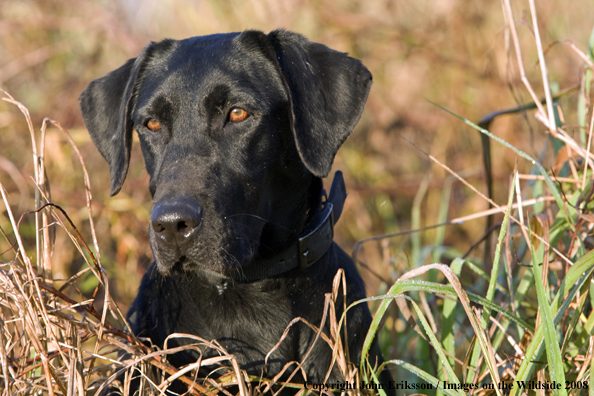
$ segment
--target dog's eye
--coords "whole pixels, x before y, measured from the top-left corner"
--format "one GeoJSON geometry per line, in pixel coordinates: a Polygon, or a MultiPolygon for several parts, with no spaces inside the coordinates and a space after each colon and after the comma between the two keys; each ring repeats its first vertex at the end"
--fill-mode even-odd
{"type": "Polygon", "coordinates": [[[229,120],[232,122],[239,122],[243,121],[249,117],[249,113],[243,109],[239,108],[233,108],[230,113],[229,116],[229,120]]]}
{"type": "Polygon", "coordinates": [[[160,122],[154,119],[150,119],[146,124],[147,128],[154,132],[156,132],[160,131],[161,127],[160,122]]]}

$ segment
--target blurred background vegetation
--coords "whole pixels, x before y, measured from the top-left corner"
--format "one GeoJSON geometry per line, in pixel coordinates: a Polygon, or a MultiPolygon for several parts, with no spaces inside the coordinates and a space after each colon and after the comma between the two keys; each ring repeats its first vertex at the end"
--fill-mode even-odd
{"type": "MultiPolygon", "coordinates": [[[[28,107],[36,130],[47,116],[67,127],[81,150],[91,178],[94,215],[103,265],[111,280],[112,294],[124,311],[135,295],[141,277],[151,258],[147,235],[150,200],[146,173],[136,139],[129,175],[120,194],[109,198],[109,168],[92,144],[82,122],[77,100],[85,86],[138,54],[147,41],[250,29],[269,31],[282,26],[362,60],[374,75],[374,83],[363,118],[336,158],[334,169],[344,170],[349,196],[337,230],[339,243],[348,253],[360,239],[426,226],[488,209],[487,203],[432,162],[403,136],[459,173],[486,194],[480,134],[429,102],[435,102],[474,122],[493,111],[530,102],[511,53],[500,3],[465,0],[241,0],[107,0],[99,1],[3,0],[0,4],[0,87],[28,107]],[[442,197],[451,187],[448,204],[442,197]],[[445,201],[447,212],[439,215],[445,201]]],[[[407,270],[434,261],[446,262],[465,253],[485,233],[485,217],[454,226],[365,244],[358,257],[370,270],[360,269],[372,296],[386,291],[387,285],[407,270]],[[451,250],[433,251],[436,243],[451,250]]],[[[584,62],[569,46],[567,39],[585,52],[592,25],[592,0],[538,2],[539,21],[553,93],[579,86],[584,62]]],[[[11,205],[17,217],[34,207],[33,196],[31,141],[24,118],[13,104],[0,103],[0,180],[10,195],[11,205]]],[[[46,164],[53,202],[64,207],[87,241],[91,243],[82,172],[78,160],[62,133],[52,128],[46,139],[46,164]]],[[[556,160],[545,129],[530,112],[500,117],[491,124],[490,131],[536,158],[549,170],[556,160]]],[[[513,2],[528,77],[540,98],[544,96],[527,1],[513,2]]],[[[65,233],[58,230],[52,260],[53,277],[66,279],[85,264],[65,233]]],[[[507,201],[509,182],[516,158],[513,151],[493,145],[494,199],[499,205],[507,201]]],[[[386,327],[394,339],[406,340],[407,323],[395,315],[387,318],[386,327]]],[[[576,120],[577,94],[562,98],[565,120],[576,120]]],[[[389,357],[405,356],[414,344],[384,342],[389,357]]],[[[34,217],[24,217],[20,235],[34,239],[34,217]]],[[[92,292],[99,281],[92,275],[78,285],[83,294],[92,292]]],[[[11,260],[7,241],[0,241],[3,262],[11,260]]],[[[473,275],[462,273],[462,281],[472,289],[473,275]]],[[[470,254],[482,263],[482,245],[470,254]]],[[[521,159],[519,169],[528,174],[531,165],[521,159]]],[[[485,284],[479,282],[473,286],[484,292],[485,284]]],[[[7,231],[9,224],[0,224],[7,231]]]]}

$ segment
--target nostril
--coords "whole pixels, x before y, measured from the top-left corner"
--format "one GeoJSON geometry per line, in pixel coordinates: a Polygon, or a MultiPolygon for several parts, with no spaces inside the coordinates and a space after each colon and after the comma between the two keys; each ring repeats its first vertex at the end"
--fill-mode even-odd
{"type": "Polygon", "coordinates": [[[177,233],[185,237],[189,236],[190,233],[195,229],[197,225],[191,225],[192,223],[193,222],[181,221],[177,224],[177,233]]]}
{"type": "Polygon", "coordinates": [[[158,222],[153,222],[152,225],[153,225],[153,229],[155,232],[160,233],[164,232],[166,228],[160,223],[158,222]]]}

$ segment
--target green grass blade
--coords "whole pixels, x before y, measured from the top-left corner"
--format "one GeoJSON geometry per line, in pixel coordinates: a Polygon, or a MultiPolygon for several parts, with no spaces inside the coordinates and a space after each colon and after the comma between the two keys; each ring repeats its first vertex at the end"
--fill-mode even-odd
{"type": "MultiPolygon", "coordinates": [[[[486,300],[493,301],[497,280],[502,248],[505,237],[510,214],[511,213],[512,205],[514,198],[515,185],[517,177],[517,172],[515,172],[510,188],[507,209],[500,230],[493,263],[489,285],[486,296],[486,300]]],[[[481,324],[483,329],[487,329],[489,319],[491,311],[486,307],[483,311],[481,324]]]]}
{"type": "MultiPolygon", "coordinates": [[[[375,372],[371,368],[369,364],[368,365],[369,371],[373,380],[374,383],[376,384],[380,384],[380,382],[375,372]]],[[[387,396],[387,395],[384,389],[380,388],[378,388],[378,392],[380,396],[387,396]]],[[[381,370],[378,370],[378,372],[381,372],[381,370]]]]}
{"type": "MultiPolygon", "coordinates": [[[[360,370],[364,373],[365,361],[377,332],[381,321],[393,299],[392,295],[397,294],[393,292],[398,283],[395,283],[386,296],[367,298],[356,302],[350,305],[347,309],[348,310],[354,305],[369,301],[378,300],[382,300],[377,310],[374,315],[363,345],[360,364],[360,370]]],[[[346,311],[341,319],[340,325],[342,325],[343,319],[345,317],[346,311]]]]}
{"type": "MultiPolygon", "coordinates": [[[[565,375],[563,367],[563,363],[560,351],[560,347],[557,335],[556,328],[550,306],[547,292],[543,284],[542,277],[542,271],[541,266],[542,260],[537,259],[537,255],[533,245],[531,243],[532,262],[534,273],[534,277],[539,307],[541,314],[541,323],[544,329],[545,344],[545,348],[547,356],[548,366],[551,380],[563,385],[560,389],[555,389],[554,394],[560,396],[566,396],[567,392],[565,388],[565,375]]],[[[529,236],[532,237],[531,229],[529,226],[529,236]]],[[[548,254],[548,251],[543,250],[544,254],[548,254]]]]}
{"type": "MultiPolygon", "coordinates": [[[[469,260],[465,260],[464,263],[470,269],[482,278],[487,281],[490,281],[490,277],[476,264],[469,260]]],[[[507,296],[509,296],[510,295],[508,291],[503,287],[497,283],[495,283],[495,289],[501,293],[507,296]]]]}
{"type": "MultiPolygon", "coordinates": [[[[567,349],[571,341],[576,330],[577,325],[586,303],[588,297],[586,293],[588,289],[587,286],[589,285],[585,285],[580,294],[581,301],[579,303],[572,316],[572,318],[566,332],[564,341],[562,345],[561,351],[561,355],[564,356],[567,349]]],[[[591,276],[587,283],[591,284],[592,279],[591,276]]]]}
{"type": "MultiPolygon", "coordinates": [[[[439,361],[446,372],[448,377],[448,382],[451,383],[459,384],[459,381],[443,350],[443,349],[437,338],[433,332],[431,327],[427,321],[421,310],[414,300],[408,296],[404,296],[404,298],[409,299],[412,304],[422,325],[432,344],[439,357],[439,361]]],[[[461,390],[459,394],[464,395],[464,394],[461,390]]]]}
{"type": "MultiPolygon", "coordinates": [[[[455,368],[455,326],[455,310],[457,302],[457,298],[445,298],[443,304],[442,313],[441,342],[444,349],[448,355],[447,358],[451,366],[455,368]]],[[[455,258],[451,264],[450,267],[454,274],[459,277],[465,260],[461,258],[455,258]]],[[[438,368],[438,375],[440,380],[445,381],[446,377],[445,369],[439,361],[438,368]]],[[[443,393],[439,389],[436,395],[442,395],[443,393]]]]}
{"type": "MultiPolygon", "coordinates": [[[[486,300],[492,302],[494,297],[499,269],[502,247],[505,236],[514,197],[515,185],[517,175],[516,171],[510,187],[510,191],[507,208],[501,228],[499,233],[497,245],[487,292],[486,296],[486,300]]],[[[474,347],[468,366],[469,368],[466,379],[466,382],[471,382],[476,373],[479,368],[478,365],[482,352],[479,344],[477,342],[474,347]]],[[[486,330],[490,319],[491,310],[485,307],[482,314],[481,321],[481,327],[486,330]]]]}
{"type": "MultiPolygon", "coordinates": [[[[572,266],[567,273],[551,305],[551,311],[556,313],[554,319],[555,326],[559,324],[577,292],[581,288],[588,278],[594,268],[594,250],[592,250],[572,266]],[[557,307],[561,299],[563,303],[557,311],[557,307]]],[[[542,349],[544,334],[543,330],[544,326],[539,326],[535,331],[531,341],[525,352],[524,358],[516,374],[516,380],[525,381],[529,379],[531,375],[535,365],[534,361],[539,359],[542,349]]],[[[521,390],[516,387],[512,391],[512,396],[520,396],[521,390]]]]}
{"type": "MultiPolygon", "coordinates": [[[[442,318],[441,339],[443,347],[449,354],[448,361],[453,367],[455,363],[453,356],[455,355],[455,336],[454,332],[455,316],[456,299],[455,293],[452,288],[452,292],[454,295],[452,299],[445,298],[442,311],[442,318]]],[[[464,261],[462,258],[456,258],[452,263],[450,267],[455,274],[459,277],[464,261]]],[[[441,379],[446,379],[441,376],[442,371],[439,370],[441,379]]]]}
{"type": "MultiPolygon", "coordinates": [[[[393,298],[403,298],[409,300],[411,303],[423,328],[436,352],[442,365],[446,372],[448,377],[448,383],[459,384],[459,381],[443,350],[443,349],[432,329],[419,307],[413,299],[405,295],[398,295],[393,298]]],[[[456,393],[461,396],[466,395],[460,390],[456,393]]]]}
{"type": "MultiPolygon", "coordinates": [[[[383,305],[388,306],[390,302],[396,298],[404,298],[411,301],[421,323],[424,329],[436,351],[448,375],[449,381],[452,383],[459,383],[458,379],[448,362],[444,352],[429,324],[416,303],[410,297],[400,294],[391,295],[367,298],[350,305],[348,308],[350,308],[354,305],[361,302],[372,301],[378,299],[383,299],[382,303],[378,311],[379,312],[383,305]]],[[[362,373],[366,373],[366,368],[367,355],[377,331],[377,326],[372,326],[366,337],[362,351],[361,368],[362,373]]],[[[379,316],[377,311],[373,321],[379,316]]],[[[363,374],[364,380],[367,376],[363,374]]],[[[395,286],[399,284],[396,282],[395,286]]],[[[341,324],[344,317],[341,320],[341,324]]]]}
{"type": "Polygon", "coordinates": [[[594,359],[591,359],[590,372],[589,390],[588,391],[589,396],[594,396],[594,382],[592,379],[592,374],[594,371],[594,359]]]}

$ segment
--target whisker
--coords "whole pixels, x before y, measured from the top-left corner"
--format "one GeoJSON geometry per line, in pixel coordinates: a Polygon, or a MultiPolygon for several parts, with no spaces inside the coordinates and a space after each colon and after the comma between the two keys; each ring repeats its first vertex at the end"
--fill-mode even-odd
{"type": "MultiPolygon", "coordinates": [[[[226,216],[225,218],[228,218],[242,216],[250,216],[266,222],[270,224],[283,229],[292,233],[296,235],[298,233],[296,233],[292,230],[289,228],[275,222],[273,222],[262,217],[257,215],[249,214],[245,213],[247,214],[238,214],[226,216]]],[[[249,225],[239,224],[237,225],[249,228],[249,225]]]]}
{"type": "Polygon", "coordinates": [[[286,227],[281,224],[279,224],[264,218],[264,217],[249,213],[239,213],[233,215],[225,216],[226,219],[234,217],[245,216],[253,217],[253,218],[264,221],[264,222],[269,223],[275,226],[283,229],[286,231],[294,232],[291,229],[286,227]]]}
{"type": "Polygon", "coordinates": [[[238,213],[240,214],[236,214],[225,216],[225,218],[228,218],[242,216],[247,216],[255,218],[266,222],[270,221],[260,216],[254,214],[246,213],[238,213]]]}

